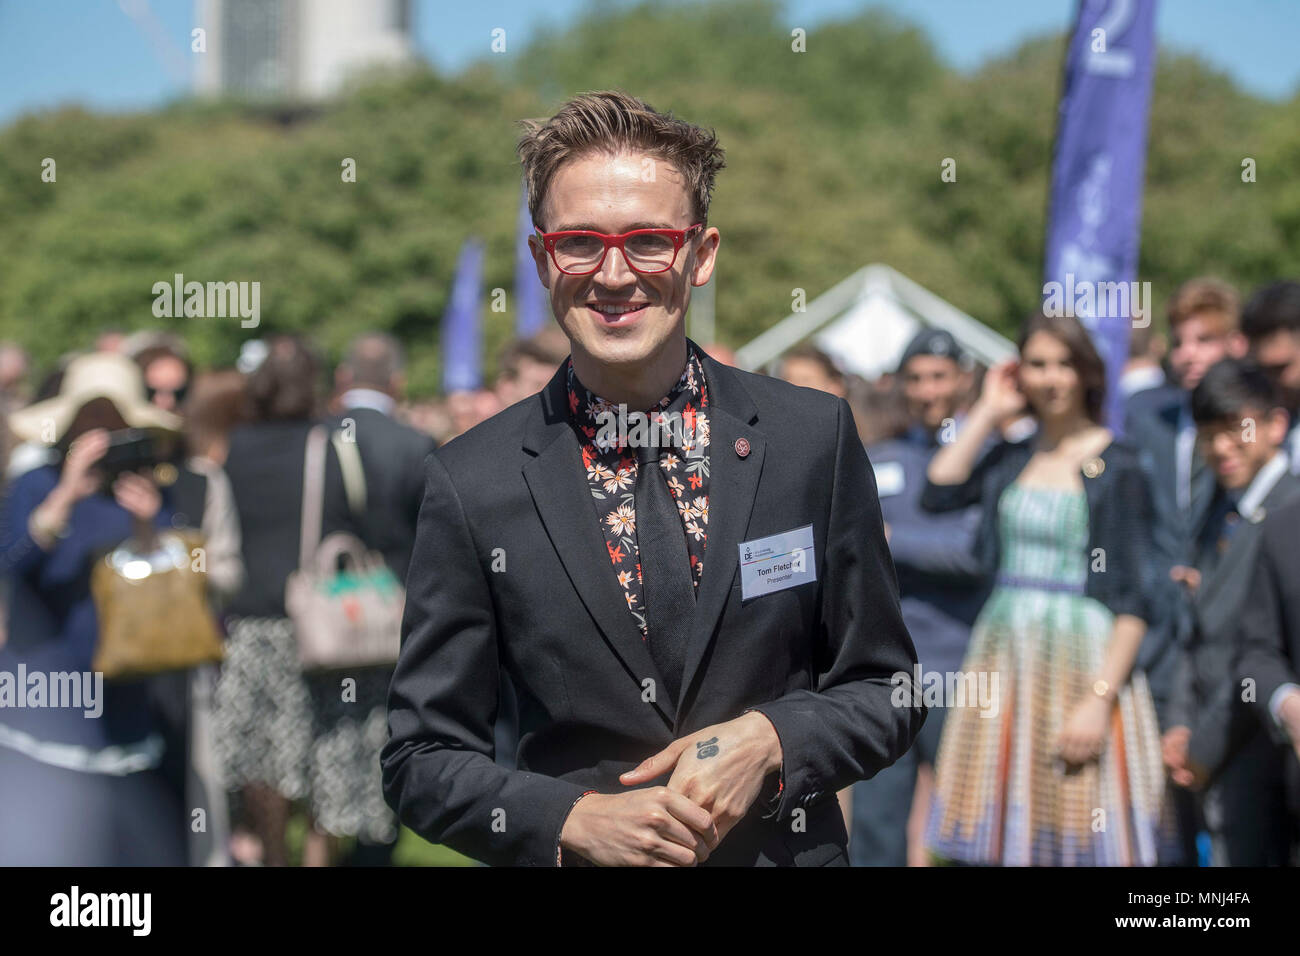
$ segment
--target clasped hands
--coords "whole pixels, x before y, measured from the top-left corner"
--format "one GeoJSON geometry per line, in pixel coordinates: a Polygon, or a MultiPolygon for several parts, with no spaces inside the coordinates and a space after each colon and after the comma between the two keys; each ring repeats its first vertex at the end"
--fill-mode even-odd
{"type": "Polygon", "coordinates": [[[782,767],[782,751],[778,735],[768,719],[755,710],[729,721],[713,725],[677,740],[619,778],[622,784],[635,787],[671,773],[666,784],[617,794],[589,794],[575,803],[561,831],[561,846],[600,866],[692,866],[704,861],[756,800],[766,776],[782,767]]]}

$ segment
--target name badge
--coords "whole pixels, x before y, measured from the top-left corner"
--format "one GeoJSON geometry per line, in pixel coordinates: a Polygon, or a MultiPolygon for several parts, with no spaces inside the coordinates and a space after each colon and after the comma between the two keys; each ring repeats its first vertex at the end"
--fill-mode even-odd
{"type": "Polygon", "coordinates": [[[810,525],[739,544],[742,599],[747,600],[803,584],[816,581],[813,529],[810,525]]]}

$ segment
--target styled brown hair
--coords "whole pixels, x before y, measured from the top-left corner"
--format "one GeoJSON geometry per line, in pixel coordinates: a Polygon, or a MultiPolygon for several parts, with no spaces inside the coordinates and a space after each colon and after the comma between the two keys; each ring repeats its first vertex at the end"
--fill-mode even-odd
{"type": "Polygon", "coordinates": [[[296,335],[281,334],[269,338],[267,357],[246,380],[246,394],[249,405],[249,419],[256,422],[309,420],[318,412],[321,363],[315,351],[306,340],[296,335]]]}
{"type": "Polygon", "coordinates": [[[1050,316],[1038,311],[1032,314],[1025,320],[1017,340],[1017,350],[1022,356],[1025,345],[1035,333],[1042,332],[1049,334],[1065,345],[1069,352],[1071,363],[1076,371],[1084,394],[1085,413],[1095,424],[1103,423],[1106,388],[1106,376],[1104,363],[1096,349],[1087,330],[1078,319],[1072,316],[1050,316]]]}
{"type": "Polygon", "coordinates": [[[691,196],[693,222],[706,223],[716,173],[725,166],[723,150],[713,132],[657,111],[643,101],[619,90],[582,93],[566,102],[555,115],[545,120],[524,119],[519,123],[526,131],[517,144],[527,190],[529,212],[535,226],[542,229],[541,209],[548,185],[558,169],[566,162],[596,151],[643,151],[671,163],[684,177],[691,196]]]}
{"type": "Polygon", "coordinates": [[[1186,281],[1178,287],[1170,297],[1167,307],[1167,319],[1171,331],[1192,316],[1212,311],[1223,316],[1225,323],[1223,333],[1233,332],[1238,328],[1240,317],[1240,301],[1237,292],[1230,284],[1212,277],[1198,277],[1186,281]]]}

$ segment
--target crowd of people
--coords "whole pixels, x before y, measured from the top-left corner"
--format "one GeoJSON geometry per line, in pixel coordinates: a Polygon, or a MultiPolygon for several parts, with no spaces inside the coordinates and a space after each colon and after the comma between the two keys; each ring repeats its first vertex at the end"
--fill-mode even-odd
{"type": "MultiPolygon", "coordinates": [[[[851,823],[850,852],[855,865],[951,863],[1031,865],[1295,865],[1300,844],[1300,667],[1294,546],[1300,523],[1300,282],[1266,284],[1241,304],[1235,288],[1211,278],[1195,278],[1178,287],[1167,305],[1168,341],[1148,327],[1135,328],[1121,379],[1126,414],[1121,438],[1102,425],[1106,370],[1078,320],[1034,315],[1022,326],[1016,359],[983,372],[945,331],[922,331],[906,350],[891,385],[869,387],[855,405],[875,474],[907,624],[917,650],[929,718],[905,758],[841,796],[851,823]]],[[[803,353],[794,380],[854,396],[827,358],[803,353]]]]}
{"type": "MultiPolygon", "coordinates": [[[[1021,327],[1017,359],[983,370],[946,330],[923,329],[906,349],[895,373],[870,383],[842,373],[832,358],[805,344],[785,354],[777,375],[848,399],[871,462],[918,670],[910,676],[930,714],[904,758],[841,796],[854,864],[1295,865],[1300,844],[1300,583],[1293,544],[1300,530],[1300,282],[1270,283],[1241,303],[1229,284],[1203,277],[1181,285],[1167,305],[1167,336],[1135,328],[1122,387],[1126,411],[1122,438],[1104,424],[1105,368],[1079,320],[1035,314],[1021,327]]],[[[568,341],[554,328],[504,349],[495,385],[429,402],[406,401],[402,346],[387,334],[364,334],[351,344],[329,383],[319,353],[307,339],[282,334],[247,343],[233,367],[196,370],[181,339],[167,332],[103,333],[89,351],[66,356],[29,392],[30,361],[18,345],[0,345],[0,455],[6,489],[0,540],[5,632],[0,637],[0,672],[92,673],[105,623],[97,573],[130,540],[145,550],[179,528],[201,540],[206,606],[224,636],[221,660],[104,683],[101,717],[66,707],[0,707],[0,863],[287,865],[294,807],[306,814],[302,864],[386,863],[399,831],[381,790],[379,753],[386,740],[391,661],[340,671],[303,666],[285,586],[305,561],[309,536],[352,535],[404,582],[424,491],[424,458],[441,444],[544,387],[568,353],[568,341]],[[330,433],[316,473],[312,435],[330,433]]],[[[496,734],[498,759],[509,765],[515,744],[506,692],[496,734]]],[[[723,346],[707,347],[717,361],[735,362],[723,346]]]]}
{"type": "MultiPolygon", "coordinates": [[[[165,332],[103,333],[90,351],[64,356],[29,394],[30,359],[18,345],[0,345],[5,499],[0,547],[5,629],[0,641],[0,671],[12,675],[90,675],[109,614],[96,591],[96,572],[125,540],[140,542],[142,554],[168,530],[190,529],[201,544],[206,610],[221,626],[225,649],[220,662],[104,681],[99,714],[30,700],[25,685],[0,706],[0,864],[287,864],[291,859],[288,831],[296,808],[308,819],[298,856],[305,865],[386,862],[397,838],[397,824],[381,793],[378,754],[387,738],[386,699],[392,662],[344,670],[302,666],[285,584],[303,562],[303,523],[318,523],[317,535],[350,534],[379,556],[398,582],[405,580],[424,484],[423,460],[439,444],[541,388],[568,352],[558,328],[508,345],[499,357],[495,385],[435,402],[406,402],[403,347],[387,334],[363,334],[351,344],[327,387],[321,355],[304,337],[281,335],[248,342],[233,367],[197,371],[182,339],[165,332]],[[354,446],[361,462],[360,502],[349,485],[343,443],[326,444],[315,518],[310,517],[309,435],[321,424],[354,446]]],[[[166,605],[149,607],[150,615],[177,611],[166,605]]]]}

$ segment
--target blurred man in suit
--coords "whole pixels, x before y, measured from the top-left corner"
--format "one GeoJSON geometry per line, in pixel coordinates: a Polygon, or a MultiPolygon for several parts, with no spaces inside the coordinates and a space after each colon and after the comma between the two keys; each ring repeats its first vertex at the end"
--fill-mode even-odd
{"type": "Polygon", "coordinates": [[[1247,303],[1242,316],[1242,330],[1249,343],[1250,353],[1273,379],[1280,401],[1291,417],[1290,429],[1285,443],[1290,459],[1292,473],[1300,475],[1300,281],[1278,281],[1265,286],[1255,292],[1247,303]]]}
{"type": "MultiPolygon", "coordinates": [[[[988,593],[987,582],[974,543],[981,514],[978,506],[941,513],[924,512],[919,504],[930,460],[942,443],[954,439],[972,385],[971,362],[948,331],[924,328],[906,347],[897,370],[913,423],[903,435],[868,446],[891,552],[898,573],[903,615],[924,672],[944,674],[960,670],[973,623],[988,593]]],[[[853,820],[850,836],[851,860],[854,866],[904,866],[924,858],[922,850],[909,854],[909,825],[914,793],[927,795],[946,711],[933,707],[912,748],[897,763],[853,788],[853,820]]]]}
{"type": "Polygon", "coordinates": [[[1300,480],[1288,473],[1286,454],[1280,449],[1288,427],[1287,413],[1278,405],[1270,380],[1254,361],[1227,359],[1211,367],[1192,394],[1192,412],[1197,425],[1199,446],[1218,483],[1207,526],[1196,545],[1197,558],[1185,581],[1193,606],[1193,628],[1182,652],[1168,712],[1169,727],[1163,738],[1164,758],[1176,784],[1203,792],[1204,818],[1212,838],[1212,860],[1218,865],[1277,865],[1281,820],[1258,795],[1275,787],[1276,763],[1271,742],[1242,700],[1234,669],[1240,650],[1239,622],[1251,587],[1260,538],[1260,522],[1273,510],[1300,499],[1300,480]]]}
{"type": "MultiPolygon", "coordinates": [[[[1195,423],[1191,414],[1190,395],[1210,366],[1226,357],[1242,357],[1247,344],[1238,329],[1240,303],[1233,287],[1213,278],[1196,278],[1183,283],[1171,297],[1166,311],[1172,346],[1169,365],[1178,390],[1167,404],[1137,415],[1126,423],[1126,436],[1137,446],[1150,489],[1153,523],[1153,560],[1145,578],[1152,615],[1136,666],[1146,672],[1162,730],[1169,726],[1167,712],[1180,643],[1186,641],[1191,625],[1191,612],[1183,582],[1193,562],[1193,545],[1204,529],[1215,490],[1215,479],[1197,448],[1195,423]]],[[[1164,862],[1184,865],[1195,861],[1196,810],[1188,792],[1176,789],[1172,795],[1179,822],[1181,856],[1164,862]]]]}
{"type": "Polygon", "coordinates": [[[1300,537],[1300,502],[1293,502],[1271,513],[1264,521],[1260,553],[1241,621],[1242,651],[1236,670],[1241,687],[1250,689],[1248,699],[1273,744],[1274,771],[1265,788],[1256,793],[1256,807],[1267,807],[1271,819],[1281,820],[1278,855],[1289,865],[1300,865],[1300,550],[1295,546],[1300,537]]]}
{"type": "Polygon", "coordinates": [[[1179,386],[1169,381],[1162,363],[1166,353],[1166,343],[1163,336],[1157,334],[1149,324],[1145,327],[1135,327],[1130,330],[1129,357],[1119,381],[1119,388],[1124,398],[1124,411],[1126,422],[1155,411],[1176,400],[1179,393],[1179,386]]]}
{"type": "Polygon", "coordinates": [[[415,527],[423,492],[424,459],[434,448],[434,439],[393,419],[393,411],[404,390],[404,356],[400,344],[390,335],[369,332],[354,340],[336,371],[335,382],[339,394],[337,419],[346,436],[355,439],[364,472],[365,500],[361,527],[366,544],[380,552],[399,580],[405,580],[415,536],[415,527]]]}
{"type": "MultiPolygon", "coordinates": [[[[431,437],[395,420],[393,412],[405,389],[403,350],[394,337],[382,333],[366,333],[353,340],[335,373],[338,414],[334,421],[344,441],[353,443],[359,457],[360,475],[349,474],[346,457],[340,457],[351,508],[360,537],[368,547],[378,552],[400,582],[406,579],[423,491],[424,458],[436,447],[431,437]]],[[[358,701],[382,700],[393,671],[391,667],[362,668],[356,676],[358,701]]],[[[389,862],[394,843],[375,844],[358,841],[346,862],[351,865],[381,865],[389,862]]]]}
{"type": "Polygon", "coordinates": [[[878,771],[907,751],[925,711],[893,705],[894,674],[910,674],[916,658],[902,618],[870,467],[845,400],[720,365],[684,336],[691,289],[709,281],[721,236],[706,218],[722,151],[713,135],[620,92],[579,95],[547,121],[529,121],[519,147],[536,234],[529,239],[538,272],[573,352],[544,390],[448,443],[431,456],[411,573],[401,656],[389,699],[391,737],[382,758],[386,798],[415,832],[487,863],[523,865],[845,865],[847,836],[835,792],[878,771]],[[508,671],[519,695],[521,734],[516,771],[493,763],[491,731],[500,668],[508,671]]]}

